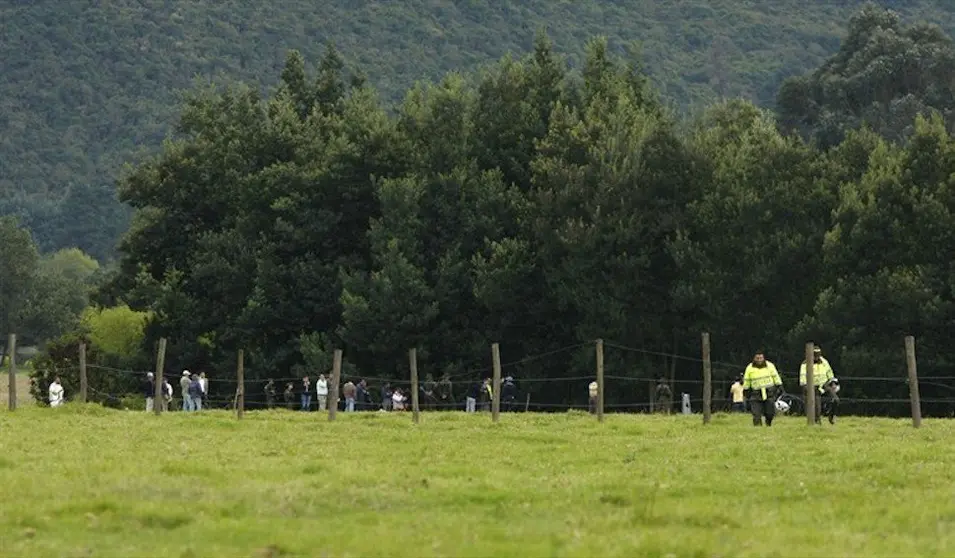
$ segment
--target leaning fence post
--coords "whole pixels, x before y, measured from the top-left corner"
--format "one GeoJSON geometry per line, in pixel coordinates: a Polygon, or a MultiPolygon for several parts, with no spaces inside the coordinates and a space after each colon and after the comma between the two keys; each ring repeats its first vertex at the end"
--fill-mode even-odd
{"type": "Polygon", "coordinates": [[[157,352],[154,393],[154,414],[161,415],[163,408],[163,376],[167,339],[164,337],[159,340],[157,352]]]}
{"type": "Polygon", "coordinates": [[[244,414],[244,397],[245,393],[244,386],[244,350],[240,349],[238,352],[237,371],[237,390],[236,405],[237,419],[242,419],[244,414]]]}
{"type": "Polygon", "coordinates": [[[707,424],[711,421],[712,403],[712,377],[709,333],[703,332],[702,337],[703,377],[703,423],[707,424]]]}
{"type": "Polygon", "coordinates": [[[88,381],[87,374],[86,349],[87,347],[85,342],[81,342],[79,346],[79,402],[86,404],[88,397],[88,381]]]}
{"type": "Polygon", "coordinates": [[[910,395],[913,425],[916,429],[920,427],[922,418],[921,413],[919,389],[917,373],[917,365],[915,351],[915,340],[913,336],[905,336],[905,347],[907,364],[910,395]]]}
{"type": "Polygon", "coordinates": [[[597,414],[598,422],[603,422],[604,418],[604,397],[605,393],[604,370],[604,353],[603,348],[604,344],[601,338],[596,341],[596,372],[598,388],[597,414]]]}
{"type": "Polygon", "coordinates": [[[816,418],[816,393],[814,379],[814,342],[807,342],[805,349],[806,375],[806,409],[807,423],[811,426],[815,424],[816,418]]]}
{"type": "Polygon", "coordinates": [[[9,354],[9,375],[8,379],[9,383],[8,392],[8,408],[12,411],[16,409],[17,405],[16,372],[16,334],[10,333],[8,340],[7,351],[9,354]]]}
{"type": "Polygon", "coordinates": [[[420,419],[418,376],[416,354],[416,348],[409,349],[409,358],[411,389],[411,396],[413,416],[413,423],[418,424],[420,419]]]}
{"type": "Polygon", "coordinates": [[[341,373],[342,359],[342,349],[335,349],[333,359],[333,366],[331,383],[327,397],[328,421],[335,421],[339,395],[339,385],[341,373]]]}
{"type": "Polygon", "coordinates": [[[492,346],[492,362],[493,368],[492,391],[492,400],[491,405],[493,422],[498,422],[499,418],[500,404],[501,374],[501,366],[499,344],[495,342],[492,346]]]}

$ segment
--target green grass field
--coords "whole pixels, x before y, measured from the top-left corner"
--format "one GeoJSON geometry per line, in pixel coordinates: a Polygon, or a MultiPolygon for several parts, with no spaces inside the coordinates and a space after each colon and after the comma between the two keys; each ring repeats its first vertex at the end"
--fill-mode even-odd
{"type": "Polygon", "coordinates": [[[487,414],[424,414],[416,427],[408,414],[341,414],[334,424],[316,413],[250,412],[242,422],[225,413],[151,415],[69,405],[59,409],[33,407],[0,414],[0,487],[0,556],[227,556],[559,556],[732,557],[942,556],[955,554],[955,422],[927,419],[919,431],[903,420],[848,418],[833,427],[808,428],[801,417],[783,417],[772,429],[753,429],[747,416],[717,415],[706,428],[698,415],[663,417],[609,415],[603,425],[584,413],[503,415],[496,426],[487,414]]]}

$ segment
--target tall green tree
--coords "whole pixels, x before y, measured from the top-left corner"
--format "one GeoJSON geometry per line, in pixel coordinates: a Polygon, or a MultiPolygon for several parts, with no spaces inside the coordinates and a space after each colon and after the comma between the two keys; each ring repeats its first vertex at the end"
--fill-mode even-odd
{"type": "Polygon", "coordinates": [[[712,333],[718,346],[730,348],[723,358],[743,363],[761,346],[777,360],[799,345],[788,343],[790,327],[810,311],[815,295],[822,286],[822,242],[830,222],[830,210],[835,206],[836,186],[831,183],[818,154],[797,139],[780,137],[772,117],[749,103],[734,101],[710,108],[693,132],[692,145],[708,166],[704,188],[690,204],[679,234],[670,247],[679,269],[679,278],[673,286],[679,308],[693,316],[696,323],[712,333]]]}
{"type": "Polygon", "coordinates": [[[955,121],[955,43],[935,24],[904,25],[898,13],[869,3],[849,20],[848,34],[838,52],[812,73],[787,79],[780,88],[777,99],[781,128],[796,131],[826,147],[834,146],[844,138],[846,131],[867,125],[888,139],[898,141],[910,136],[915,115],[940,112],[951,127],[955,121]]]}

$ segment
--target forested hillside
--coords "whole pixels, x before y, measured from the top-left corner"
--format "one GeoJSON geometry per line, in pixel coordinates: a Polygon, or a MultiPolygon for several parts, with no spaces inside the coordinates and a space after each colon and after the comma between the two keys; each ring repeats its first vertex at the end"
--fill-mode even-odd
{"type": "MultiPolygon", "coordinates": [[[[75,244],[101,259],[110,256],[113,243],[126,226],[126,213],[113,199],[113,184],[122,163],[156,150],[178,115],[176,91],[190,86],[196,74],[221,81],[242,80],[266,89],[276,83],[288,49],[299,49],[308,61],[319,61],[328,40],[336,44],[349,67],[360,69],[387,100],[399,100],[409,85],[420,79],[435,79],[452,70],[468,72],[509,52],[528,52],[537,28],[545,28],[573,67],[579,67],[585,40],[600,33],[609,37],[612,50],[620,52],[632,40],[641,43],[643,66],[664,97],[683,107],[697,110],[720,95],[741,96],[770,107],[782,79],[814,69],[837,50],[849,16],[861,5],[861,1],[807,2],[800,0],[698,0],[643,2],[557,2],[540,0],[488,2],[416,0],[406,2],[336,1],[311,2],[189,1],[146,2],[131,0],[92,3],[41,1],[0,5],[0,212],[21,214],[44,250],[75,244]]],[[[909,20],[932,21],[952,30],[954,8],[943,0],[884,3],[909,20]]]]}

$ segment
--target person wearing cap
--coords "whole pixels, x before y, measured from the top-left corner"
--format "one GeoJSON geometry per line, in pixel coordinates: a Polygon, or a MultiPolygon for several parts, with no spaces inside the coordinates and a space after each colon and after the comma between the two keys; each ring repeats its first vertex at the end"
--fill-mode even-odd
{"type": "Polygon", "coordinates": [[[182,376],[180,381],[180,385],[183,399],[183,411],[187,412],[193,410],[193,402],[189,392],[191,382],[190,373],[188,370],[183,370],[182,376]]]}
{"type": "Polygon", "coordinates": [[[765,358],[764,352],[761,350],[756,352],[753,359],[745,370],[743,378],[743,388],[750,394],[750,405],[754,426],[761,426],[763,417],[767,427],[771,426],[775,413],[775,401],[782,391],[782,381],[774,364],[765,358]]]}
{"type": "MultiPolygon", "coordinates": [[[[831,390],[827,390],[825,386],[834,378],[834,374],[830,364],[822,355],[822,350],[817,344],[813,349],[813,380],[814,388],[817,392],[815,399],[815,423],[821,423],[821,417],[824,401],[828,410],[832,413],[831,409],[833,409],[832,401],[833,395],[831,390]]],[[[807,364],[805,361],[801,364],[800,371],[800,385],[804,390],[804,395],[808,402],[808,390],[810,389],[807,385],[807,364]]],[[[830,416],[830,423],[834,423],[834,416],[830,416]]]]}
{"type": "Polygon", "coordinates": [[[143,383],[143,391],[145,398],[145,408],[146,412],[150,412],[154,410],[154,403],[155,389],[154,374],[151,372],[147,372],[146,379],[143,383]]]}

